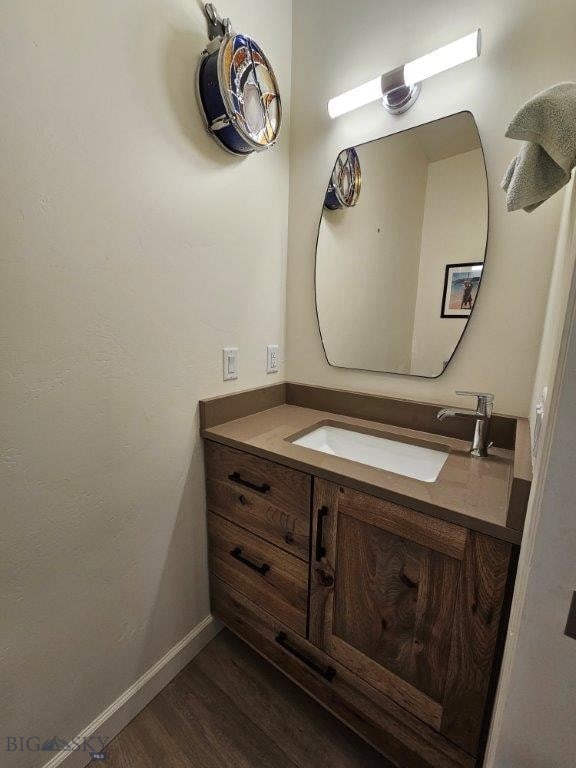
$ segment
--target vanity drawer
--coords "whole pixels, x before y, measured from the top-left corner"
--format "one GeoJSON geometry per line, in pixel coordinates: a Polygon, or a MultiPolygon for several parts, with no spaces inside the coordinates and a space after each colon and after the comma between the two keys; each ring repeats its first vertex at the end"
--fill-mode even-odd
{"type": "Polygon", "coordinates": [[[239,591],[302,636],[306,635],[308,589],[308,567],[306,563],[246,531],[212,512],[208,516],[209,542],[209,564],[211,574],[239,591]]]}
{"type": "Polygon", "coordinates": [[[309,556],[310,505],[312,480],[310,475],[207,440],[205,445],[208,509],[236,523],[288,552],[308,561],[309,556]]]}
{"type": "Polygon", "coordinates": [[[291,631],[290,627],[261,610],[260,606],[217,578],[212,578],[211,586],[212,610],[215,616],[350,727],[402,768],[474,768],[476,760],[402,708],[358,678],[345,667],[332,659],[316,647],[291,631]]]}

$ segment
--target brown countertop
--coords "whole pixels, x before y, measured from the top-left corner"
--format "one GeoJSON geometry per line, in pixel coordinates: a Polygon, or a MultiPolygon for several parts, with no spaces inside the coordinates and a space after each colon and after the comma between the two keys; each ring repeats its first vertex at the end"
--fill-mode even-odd
{"type": "MultiPolygon", "coordinates": [[[[474,459],[469,454],[469,441],[378,422],[290,404],[280,404],[265,410],[202,429],[203,437],[303,471],[407,506],[513,543],[520,544],[527,494],[524,490],[529,484],[525,467],[526,446],[513,450],[502,448],[491,448],[487,459],[474,459]],[[290,439],[326,422],[335,425],[357,426],[374,434],[397,435],[405,440],[448,448],[449,456],[436,481],[432,483],[417,480],[293,444],[290,439]],[[522,494],[517,492],[518,484],[523,490],[522,494]]],[[[516,440],[526,441],[525,423],[519,419],[516,440]]]]}

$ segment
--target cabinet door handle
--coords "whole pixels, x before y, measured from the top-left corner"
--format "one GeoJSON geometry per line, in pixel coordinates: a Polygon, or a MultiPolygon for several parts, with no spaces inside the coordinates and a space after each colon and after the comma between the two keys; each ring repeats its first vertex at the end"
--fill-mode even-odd
{"type": "Polygon", "coordinates": [[[235,549],[230,552],[230,555],[240,562],[264,576],[270,571],[270,565],[264,563],[259,566],[249,560],[242,555],[242,550],[240,547],[236,547],[235,549]]]}
{"type": "Polygon", "coordinates": [[[259,493],[263,494],[271,490],[271,486],[265,483],[260,485],[256,485],[246,480],[244,480],[238,472],[233,472],[232,474],[228,475],[228,479],[236,483],[259,493]]]}
{"type": "Polygon", "coordinates": [[[336,675],[336,670],[330,666],[323,668],[314,661],[306,656],[299,650],[288,643],[287,633],[281,632],[276,636],[275,641],[288,652],[294,656],[319,675],[330,683],[336,675]]]}
{"type": "Polygon", "coordinates": [[[317,513],[316,547],[315,552],[315,557],[318,562],[324,557],[326,556],[326,549],[323,543],[323,529],[324,519],[328,516],[329,512],[328,507],[322,506],[317,513]]]}

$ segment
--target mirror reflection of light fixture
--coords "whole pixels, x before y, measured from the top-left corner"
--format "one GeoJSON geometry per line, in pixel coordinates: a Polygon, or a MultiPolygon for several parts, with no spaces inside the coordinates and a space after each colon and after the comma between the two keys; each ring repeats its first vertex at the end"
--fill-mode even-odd
{"type": "Polygon", "coordinates": [[[477,29],[472,33],[366,83],[331,99],[328,103],[328,112],[332,119],[377,100],[381,99],[385,109],[393,114],[399,114],[409,109],[418,98],[423,80],[478,57],[481,51],[481,30],[477,29]]]}

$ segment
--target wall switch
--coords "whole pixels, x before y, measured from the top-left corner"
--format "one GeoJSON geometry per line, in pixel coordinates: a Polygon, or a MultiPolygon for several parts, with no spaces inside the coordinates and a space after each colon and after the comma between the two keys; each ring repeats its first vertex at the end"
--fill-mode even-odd
{"type": "Polygon", "coordinates": [[[277,373],[279,370],[279,345],[267,345],[267,358],[266,373],[277,373]]]}
{"type": "Polygon", "coordinates": [[[223,348],[223,378],[225,381],[230,380],[237,379],[239,374],[239,353],[238,348],[223,348]]]}

